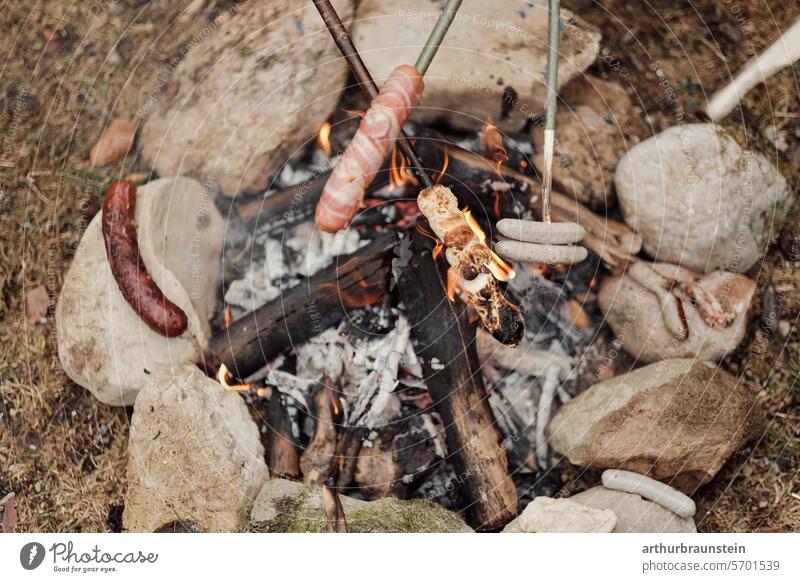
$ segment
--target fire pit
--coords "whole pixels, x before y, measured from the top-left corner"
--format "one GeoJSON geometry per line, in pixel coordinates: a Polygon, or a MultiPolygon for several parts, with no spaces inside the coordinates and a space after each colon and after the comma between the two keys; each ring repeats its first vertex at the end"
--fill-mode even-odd
{"type": "MultiPolygon", "coordinates": [[[[143,130],[145,159],[164,175],[185,171],[188,176],[118,180],[108,191],[104,207],[86,230],[56,310],[60,358],[67,375],[107,404],[133,406],[124,525],[128,530],[281,530],[283,510],[324,512],[328,531],[347,531],[346,515],[394,498],[448,514],[448,531],[474,530],[553,531],[560,527],[553,515],[574,512],[578,531],[635,531],[637,522],[611,510],[623,493],[643,497],[623,504],[637,513],[660,505],[657,531],[694,531],[694,504],[686,497],[713,477],[728,457],[758,430],[749,398],[716,363],[742,342],[755,285],[704,225],[693,264],[702,265],[709,248],[715,261],[705,274],[680,266],[670,231],[666,250],[654,242],[666,204],[648,199],[642,208],[631,185],[656,141],[672,151],[680,145],[667,131],[638,145],[623,158],[627,138],[597,130],[609,143],[600,169],[571,183],[565,171],[586,152],[574,130],[554,146],[551,120],[539,115],[544,95],[487,72],[490,85],[462,88],[470,98],[468,120],[446,108],[459,84],[430,79],[431,106],[409,121],[396,113],[392,148],[372,134],[405,79],[412,110],[427,67],[395,66],[380,93],[338,19],[320,8],[358,83],[341,93],[338,79],[346,74],[327,45],[305,44],[297,50],[311,60],[332,58],[330,79],[314,76],[308,83],[333,83],[282,140],[240,137],[249,149],[225,160],[242,175],[239,183],[219,168],[223,153],[196,150],[190,121],[218,100],[225,76],[214,69],[205,93],[193,101],[185,91],[206,65],[196,52],[181,65],[143,130]],[[582,500],[534,499],[560,496],[573,469],[566,461],[584,469],[616,469],[582,500]],[[387,159],[368,176],[364,154],[370,144],[387,159]],[[155,153],[164,126],[175,127],[164,154],[155,153]],[[596,187],[615,173],[618,209],[609,190],[596,187]],[[722,442],[707,438],[711,410],[723,419],[713,427],[722,442]],[[666,453],[661,445],[673,435],[679,444],[666,453]],[[554,147],[558,171],[547,176],[554,147]],[[84,284],[88,272],[97,274],[91,287],[84,284]]],[[[570,95],[569,113],[591,124],[609,113],[586,90],[586,79],[573,79],[563,92],[570,95]]],[[[564,13],[565,48],[587,67],[599,37],[564,13]]],[[[774,212],[786,199],[786,183],[772,176],[758,216],[774,212]]],[[[744,222],[748,262],[770,238],[756,221],[744,222]]],[[[741,159],[751,156],[729,138],[722,149],[735,182],[741,159]]],[[[282,66],[240,50],[244,70],[272,67],[293,80],[282,66]]],[[[699,124],[690,129],[707,152],[712,129],[699,124]]],[[[354,33],[377,43],[382,27],[362,25],[354,33]]],[[[281,25],[277,39],[304,31],[304,15],[293,26],[281,25]]],[[[769,162],[755,157],[756,177],[771,177],[769,162]]],[[[735,223],[748,207],[737,203],[724,206],[735,223]]],[[[259,100],[249,85],[234,97],[248,103],[259,100]]],[[[622,122],[637,142],[642,120],[622,122]]],[[[625,95],[624,116],[634,118],[632,101],[625,95]]],[[[297,98],[282,105],[298,118],[297,98]]],[[[237,113],[236,103],[224,102],[225,116],[237,113]]],[[[237,35],[250,25],[236,14],[237,35]]],[[[543,20],[537,16],[531,28],[541,35],[543,20]]],[[[370,69],[386,67],[371,53],[370,69]]],[[[650,196],[653,179],[639,178],[650,196]]],[[[270,21],[265,7],[256,16],[270,21]]]]}

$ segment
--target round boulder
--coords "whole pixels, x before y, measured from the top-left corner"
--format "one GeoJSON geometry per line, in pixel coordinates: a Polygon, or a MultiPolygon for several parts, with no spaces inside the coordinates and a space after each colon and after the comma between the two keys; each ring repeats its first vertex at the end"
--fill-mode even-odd
{"type": "Polygon", "coordinates": [[[725,270],[744,273],[762,257],[772,237],[779,233],[779,224],[789,211],[793,197],[787,181],[772,162],[760,154],[744,149],[729,135],[714,124],[691,124],[673,127],[637,145],[621,159],[616,169],[615,184],[621,210],[628,225],[641,234],[645,251],[658,261],[670,262],[698,271],[725,270]]]}

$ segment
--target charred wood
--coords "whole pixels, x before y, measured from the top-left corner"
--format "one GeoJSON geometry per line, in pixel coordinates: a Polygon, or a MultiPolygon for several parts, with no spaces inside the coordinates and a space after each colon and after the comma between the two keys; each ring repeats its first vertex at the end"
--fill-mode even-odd
{"type": "Polygon", "coordinates": [[[284,292],[278,297],[239,319],[212,337],[203,358],[203,364],[208,374],[214,374],[221,364],[225,364],[232,375],[239,379],[246,378],[277,356],[341,321],[349,309],[374,303],[382,298],[387,287],[395,235],[390,232],[382,232],[370,243],[353,253],[338,258],[335,263],[284,292]]]}
{"type": "Polygon", "coordinates": [[[267,445],[267,463],[272,474],[282,477],[296,479],[300,477],[300,460],[297,447],[292,436],[285,405],[284,396],[277,390],[273,388],[269,401],[268,416],[268,422],[270,433],[267,445]]]}

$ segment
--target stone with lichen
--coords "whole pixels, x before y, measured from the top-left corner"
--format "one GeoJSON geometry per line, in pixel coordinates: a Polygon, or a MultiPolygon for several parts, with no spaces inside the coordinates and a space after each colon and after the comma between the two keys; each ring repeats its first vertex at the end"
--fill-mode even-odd
{"type": "MultiPolygon", "coordinates": [[[[346,496],[340,496],[348,527],[350,533],[407,533],[436,533],[473,532],[470,528],[455,514],[429,501],[421,500],[402,500],[392,497],[369,502],[346,496]]],[[[324,513],[321,487],[280,479],[272,479],[265,484],[257,498],[251,514],[251,531],[282,533],[326,532],[326,518],[324,513]]]]}

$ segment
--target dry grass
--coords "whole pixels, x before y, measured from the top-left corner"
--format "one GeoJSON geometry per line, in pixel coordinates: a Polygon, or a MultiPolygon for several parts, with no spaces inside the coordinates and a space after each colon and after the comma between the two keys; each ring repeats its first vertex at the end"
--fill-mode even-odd
{"type": "Polygon", "coordinates": [[[113,507],[123,501],[128,419],[125,410],[103,406],[66,378],[58,365],[52,307],[45,324],[28,324],[24,314],[25,292],[44,284],[53,303],[85,226],[98,210],[104,186],[120,175],[145,169],[135,154],[109,168],[91,169],[87,153],[109,118],[122,115],[141,119],[173,61],[226,5],[214,3],[186,22],[176,20],[187,3],[175,1],[148,2],[107,0],[80,3],[53,0],[37,3],[6,3],[1,17],[4,31],[16,31],[0,36],[0,51],[7,60],[0,72],[2,87],[0,98],[0,125],[3,129],[0,207],[0,418],[0,499],[10,490],[16,493],[21,531],[101,531],[109,529],[109,514],[115,519],[113,507]]]}
{"type": "MultiPolygon", "coordinates": [[[[125,410],[103,406],[65,378],[57,362],[52,309],[45,324],[29,325],[24,316],[24,293],[44,284],[54,302],[84,227],[99,208],[103,187],[116,177],[146,169],[135,153],[112,167],[92,170],[86,159],[108,118],[123,115],[141,119],[173,62],[231,1],[209,2],[201,12],[178,24],[176,20],[188,1],[99,0],[81,3],[52,0],[38,3],[6,3],[1,17],[5,34],[0,37],[2,55],[0,107],[1,146],[0,151],[0,416],[0,497],[15,491],[22,531],[102,531],[113,527],[123,495],[128,418],[125,410]]],[[[762,47],[794,17],[792,3],[739,2],[752,29],[735,43],[737,21],[726,1],[704,2],[699,15],[689,3],[657,1],[655,11],[642,4],[614,0],[601,7],[588,0],[575,0],[570,3],[580,15],[602,29],[610,57],[625,65],[627,74],[621,75],[607,58],[598,68],[635,91],[657,130],[676,122],[676,108],[668,103],[651,64],[657,60],[670,80],[687,121],[695,120],[706,93],[720,86],[728,74],[747,59],[753,47],[762,47]]],[[[762,527],[800,530],[800,503],[790,495],[798,477],[800,338],[795,331],[789,338],[752,341],[724,365],[744,375],[768,412],[769,428],[757,445],[739,454],[699,496],[701,530],[746,531],[762,527]],[[785,406],[775,406],[792,393],[785,406]]],[[[793,70],[786,70],[745,99],[743,116],[733,116],[726,124],[755,148],[770,151],[763,129],[774,124],[787,143],[787,150],[776,157],[795,185],[799,184],[792,160],[800,142],[798,88],[793,70]]],[[[758,276],[764,290],[767,278],[797,282],[797,274],[773,251],[758,276]]],[[[787,290],[784,317],[796,323],[800,294],[787,290]]],[[[760,338],[756,321],[751,338],[760,338]]]]}

